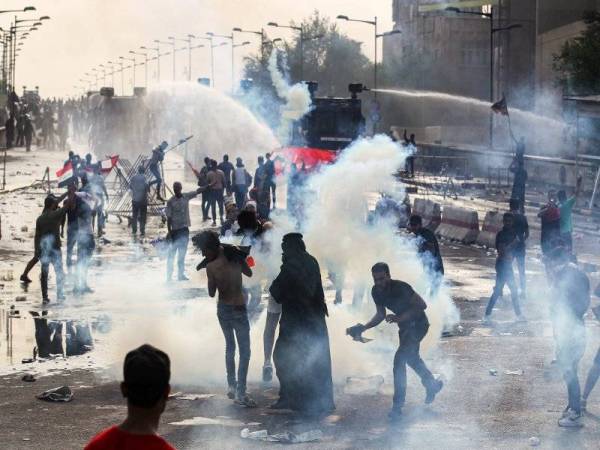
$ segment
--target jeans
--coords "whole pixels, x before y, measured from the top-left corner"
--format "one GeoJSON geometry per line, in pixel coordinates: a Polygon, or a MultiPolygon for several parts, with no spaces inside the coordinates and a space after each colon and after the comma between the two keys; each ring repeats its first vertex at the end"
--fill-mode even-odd
{"type": "Polygon", "coordinates": [[[222,222],[223,214],[223,189],[211,189],[209,192],[209,196],[210,210],[211,208],[213,222],[216,222],[216,207],[218,204],[220,221],[222,222]]]}
{"type": "Polygon", "coordinates": [[[578,376],[578,365],[584,354],[585,350],[585,328],[583,323],[577,325],[565,326],[555,329],[555,337],[557,345],[557,361],[562,371],[563,378],[567,386],[568,400],[568,407],[577,413],[581,413],[581,391],[578,376]]]}
{"type": "Polygon", "coordinates": [[[104,206],[104,200],[102,200],[98,206],[96,210],[97,220],[97,233],[98,237],[101,237],[105,223],[104,206]]]}
{"type": "Polygon", "coordinates": [[[141,235],[145,235],[145,229],[147,214],[147,201],[132,201],[132,230],[133,234],[137,234],[138,224],[139,219],[139,226],[141,235]]]}
{"type": "Polygon", "coordinates": [[[516,315],[520,317],[521,313],[519,302],[518,292],[514,277],[512,266],[512,261],[500,260],[499,258],[496,262],[496,283],[492,294],[487,305],[485,314],[487,316],[491,315],[492,311],[499,296],[502,295],[504,285],[507,284],[511,293],[513,308],[516,315]]]}
{"type": "Polygon", "coordinates": [[[525,262],[525,251],[521,252],[517,252],[515,255],[515,258],[519,275],[519,282],[520,288],[522,293],[525,293],[526,289],[526,285],[525,262]]]}
{"type": "Polygon", "coordinates": [[[189,239],[189,230],[187,227],[171,231],[171,241],[167,258],[167,279],[171,279],[173,272],[173,261],[177,252],[178,256],[178,277],[181,278],[185,275],[185,260],[189,239]]]}
{"type": "Polygon", "coordinates": [[[48,283],[49,267],[51,263],[53,265],[56,276],[57,297],[63,297],[64,275],[62,261],[62,254],[60,249],[49,249],[47,250],[43,250],[40,258],[41,266],[41,287],[43,299],[48,299],[48,283]]]}
{"type": "Polygon", "coordinates": [[[77,242],[78,230],[77,223],[75,222],[72,224],[68,223],[67,226],[66,261],[66,265],[69,271],[73,264],[73,254],[75,246],[77,242]]]}
{"type": "Polygon", "coordinates": [[[245,306],[239,306],[227,305],[219,303],[217,306],[217,316],[225,338],[226,349],[225,352],[225,360],[228,385],[237,388],[237,395],[243,395],[246,393],[246,381],[250,358],[250,339],[249,330],[250,328],[247,313],[245,306]],[[239,364],[236,381],[235,361],[236,339],[239,350],[239,364]]]}
{"type": "Polygon", "coordinates": [[[149,187],[155,184],[157,185],[156,189],[158,194],[160,194],[161,185],[162,183],[162,179],[159,167],[157,164],[149,165],[149,169],[153,176],[154,176],[154,180],[150,181],[148,184],[149,187]]]}
{"type": "Polygon", "coordinates": [[[81,290],[87,288],[87,277],[89,265],[95,248],[95,243],[93,234],[85,233],[78,233],[77,242],[77,273],[75,285],[76,290],[81,290]]]}
{"type": "Polygon", "coordinates": [[[234,190],[236,204],[237,208],[241,210],[243,207],[246,201],[247,191],[247,186],[245,185],[235,185],[234,190]]]}
{"type": "Polygon", "coordinates": [[[400,344],[394,358],[394,365],[393,369],[394,379],[394,387],[393,408],[398,409],[402,408],[405,402],[407,382],[406,365],[410,366],[417,374],[420,378],[423,385],[427,388],[433,385],[435,379],[420,356],[420,342],[428,332],[428,326],[423,328],[418,329],[414,327],[399,332],[400,344]]]}
{"type": "Polygon", "coordinates": [[[272,193],[272,197],[273,205],[277,204],[276,203],[276,184],[274,180],[271,180],[269,183],[269,188],[272,193]]]}

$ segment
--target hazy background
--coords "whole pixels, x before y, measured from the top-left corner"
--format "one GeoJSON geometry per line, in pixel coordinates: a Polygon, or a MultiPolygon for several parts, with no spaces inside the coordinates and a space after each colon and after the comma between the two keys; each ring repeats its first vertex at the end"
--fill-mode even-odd
{"type": "MultiPolygon", "coordinates": [[[[117,62],[119,56],[131,57],[129,50],[140,51],[139,46],[154,47],[153,39],[167,40],[168,35],[182,38],[189,33],[200,36],[209,31],[219,34],[230,34],[233,27],[254,30],[264,27],[270,38],[280,37],[285,39],[293,36],[294,30],[266,27],[268,21],[288,24],[291,19],[298,21],[317,9],[323,14],[333,18],[340,13],[354,18],[371,20],[378,15],[381,32],[392,28],[391,12],[392,0],[377,0],[370,2],[355,0],[209,0],[69,0],[26,1],[5,0],[0,9],[17,9],[30,5],[36,7],[38,11],[18,14],[19,18],[32,20],[46,14],[52,18],[27,37],[17,61],[16,82],[18,94],[22,93],[22,86],[39,86],[42,96],[70,96],[78,93],[74,87],[85,72],[109,60],[117,62]]],[[[231,50],[229,46],[215,49],[215,83],[217,89],[229,90],[231,85],[231,50]]],[[[339,21],[340,30],[357,40],[364,42],[363,49],[368,57],[373,58],[373,28],[369,25],[339,21]]],[[[192,79],[210,75],[209,48],[193,49],[192,79]]],[[[243,56],[259,49],[259,36],[235,33],[238,43],[247,40],[253,44],[236,49],[236,73],[241,70],[243,56]]],[[[178,54],[176,64],[177,80],[187,79],[187,50],[178,54]]],[[[161,57],[161,80],[172,80],[172,56],[161,57]]],[[[1,14],[0,27],[7,29],[15,14],[1,14]]],[[[142,86],[144,81],[144,68],[137,66],[136,85],[142,86]]],[[[156,61],[148,65],[148,79],[153,82],[156,71],[156,61]]],[[[132,70],[125,70],[126,94],[131,88],[132,70]]],[[[121,75],[115,74],[115,85],[120,87],[121,75]]],[[[172,47],[162,44],[160,52],[167,52],[172,47]]],[[[209,42],[196,39],[195,45],[209,42]]],[[[178,47],[188,46],[185,42],[179,42],[178,47]]]]}

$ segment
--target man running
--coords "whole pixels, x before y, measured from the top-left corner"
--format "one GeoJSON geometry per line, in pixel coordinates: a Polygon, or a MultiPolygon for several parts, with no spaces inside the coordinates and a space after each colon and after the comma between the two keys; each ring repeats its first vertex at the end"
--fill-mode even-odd
{"type": "Polygon", "coordinates": [[[354,337],[359,337],[363,332],[380,324],[384,319],[389,323],[397,323],[399,330],[400,344],[394,358],[394,389],[393,406],[389,416],[391,420],[398,420],[401,416],[405,401],[407,384],[406,371],[407,364],[418,374],[426,391],[425,404],[431,404],[443,386],[443,381],[435,379],[433,375],[420,356],[420,343],[427,333],[429,328],[429,324],[425,311],[427,305],[408,283],[391,278],[389,267],[386,263],[380,262],[371,267],[374,284],[372,291],[372,296],[376,306],[376,315],[366,324],[358,324],[348,329],[347,333],[354,337]],[[391,310],[393,314],[386,315],[386,309],[391,310]]]}

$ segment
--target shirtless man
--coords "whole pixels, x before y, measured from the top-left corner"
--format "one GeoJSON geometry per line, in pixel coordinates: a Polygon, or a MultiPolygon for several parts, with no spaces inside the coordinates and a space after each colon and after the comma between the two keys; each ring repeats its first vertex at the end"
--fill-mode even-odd
{"type": "Polygon", "coordinates": [[[198,244],[207,263],[206,267],[208,282],[208,292],[210,297],[214,297],[218,290],[217,316],[225,338],[226,347],[225,356],[228,386],[228,397],[235,400],[236,404],[248,407],[256,407],[256,403],[246,392],[246,381],[250,357],[250,341],[248,316],[244,296],[242,292],[242,274],[251,277],[252,272],[246,261],[244,253],[233,246],[223,247],[220,242],[218,235],[212,231],[203,231],[198,238],[198,244]],[[236,381],[235,360],[236,339],[239,350],[239,363],[236,381]]]}

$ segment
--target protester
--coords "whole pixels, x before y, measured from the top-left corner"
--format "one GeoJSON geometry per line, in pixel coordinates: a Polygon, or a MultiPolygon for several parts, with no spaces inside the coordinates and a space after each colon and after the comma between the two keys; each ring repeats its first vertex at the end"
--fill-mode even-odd
{"type": "Polygon", "coordinates": [[[145,229],[147,217],[148,196],[149,186],[145,176],[145,170],[142,163],[138,168],[137,174],[132,177],[130,181],[130,187],[132,199],[132,234],[136,236],[139,222],[140,236],[145,237],[145,229]]]}
{"type": "Polygon", "coordinates": [[[82,187],[77,194],[76,206],[77,226],[77,256],[76,277],[74,291],[75,294],[93,293],[93,291],[89,286],[87,282],[88,270],[95,247],[95,243],[93,231],[93,213],[97,205],[97,200],[91,191],[91,187],[88,181],[87,175],[83,174],[81,178],[82,187]]]}
{"type": "MultiPolygon", "coordinates": [[[[600,377],[600,348],[598,348],[594,359],[593,364],[588,373],[586,380],[581,402],[581,407],[584,412],[587,407],[587,402],[588,398],[595,386],[597,382],[600,377]]],[[[598,305],[592,309],[596,318],[596,319],[600,321],[600,305],[598,305]]],[[[600,297],[600,285],[598,285],[594,291],[595,296],[600,297]]]]}
{"type": "Polygon", "coordinates": [[[227,195],[232,195],[232,173],[234,170],[234,165],[229,161],[229,157],[226,153],[223,157],[223,161],[218,165],[218,169],[222,171],[224,175],[225,179],[225,186],[227,195]]]}
{"type": "Polygon", "coordinates": [[[34,133],[34,128],[33,124],[29,115],[25,115],[24,124],[24,134],[26,150],[28,153],[31,149],[31,145],[34,133]]]}
{"type": "Polygon", "coordinates": [[[575,193],[571,197],[567,198],[565,190],[560,190],[557,195],[560,214],[560,237],[563,245],[571,252],[573,248],[572,235],[573,226],[572,223],[572,211],[581,190],[582,177],[581,176],[577,178],[575,193]]]}
{"type": "MultiPolygon", "coordinates": [[[[264,227],[258,220],[257,215],[255,211],[244,210],[240,212],[237,218],[238,230],[236,234],[241,238],[240,245],[251,247],[251,253],[256,253],[262,251],[264,227]]],[[[254,277],[243,288],[244,295],[247,301],[247,306],[250,311],[255,311],[258,307],[261,301],[262,291],[261,284],[261,280],[254,277]]]]}
{"type": "MultiPolygon", "coordinates": [[[[67,235],[66,252],[66,260],[67,272],[71,275],[73,264],[73,255],[78,238],[78,216],[79,212],[77,207],[79,199],[75,198],[73,207],[67,211],[66,220],[67,235]]],[[[65,223],[63,222],[61,230],[61,237],[64,236],[65,223]]],[[[74,181],[70,184],[71,189],[76,189],[76,182],[74,181]]]]}
{"type": "Polygon", "coordinates": [[[202,220],[207,222],[209,217],[210,199],[210,190],[208,187],[208,174],[210,170],[211,166],[211,160],[209,157],[205,157],[204,160],[205,165],[201,168],[197,176],[198,180],[198,186],[203,189],[201,194],[201,198],[202,220]]]}
{"type": "Polygon", "coordinates": [[[516,244],[513,250],[514,259],[516,260],[519,277],[521,299],[524,299],[526,295],[526,274],[525,270],[526,242],[529,236],[529,228],[526,216],[520,212],[520,202],[516,199],[510,199],[509,204],[510,212],[513,216],[513,227],[516,237],[516,244]]]}
{"type": "Polygon", "coordinates": [[[273,356],[277,375],[280,383],[279,399],[272,407],[278,409],[290,409],[309,414],[317,414],[328,413],[334,409],[332,375],[328,333],[325,318],[328,314],[324,296],[319,265],[315,258],[307,252],[301,233],[290,233],[283,236],[282,247],[283,252],[281,271],[270,286],[270,293],[278,304],[282,305],[279,333],[273,356]]]}
{"type": "Polygon", "coordinates": [[[391,278],[389,267],[386,263],[380,262],[371,267],[374,284],[372,291],[372,296],[376,306],[376,313],[367,324],[358,324],[348,329],[347,333],[356,338],[360,338],[363,332],[380,324],[384,319],[389,323],[397,323],[399,330],[399,336],[400,344],[394,358],[394,389],[393,406],[389,416],[391,420],[398,420],[402,414],[402,409],[405,403],[407,382],[406,369],[407,364],[416,372],[426,390],[425,404],[429,404],[433,402],[437,394],[441,391],[444,383],[440,380],[436,380],[420,356],[420,343],[428,332],[429,324],[425,311],[427,305],[408,283],[391,278]],[[391,310],[393,314],[386,315],[386,309],[391,310]]]}
{"type": "Polygon", "coordinates": [[[164,439],[157,435],[160,418],[165,409],[170,391],[170,360],[167,354],[149,345],[145,344],[130,352],[126,355],[124,363],[124,380],[120,386],[122,395],[127,399],[127,418],[118,426],[113,426],[94,436],[86,446],[84,450],[113,450],[120,449],[135,450],[139,449],[150,450],[175,450],[164,439]]]}
{"type": "Polygon", "coordinates": [[[421,258],[422,263],[430,275],[433,277],[431,289],[434,296],[444,275],[444,267],[437,239],[432,231],[422,226],[422,218],[418,215],[412,215],[409,220],[409,229],[417,238],[417,250],[421,258]]]}
{"type": "Polygon", "coordinates": [[[235,399],[235,403],[248,407],[255,407],[256,403],[246,392],[246,382],[250,356],[250,329],[247,311],[242,290],[242,274],[251,277],[253,272],[249,267],[242,252],[238,251],[226,251],[220,242],[217,234],[211,231],[205,231],[200,234],[198,241],[201,251],[207,262],[206,267],[208,282],[208,292],[210,297],[214,297],[218,290],[217,316],[225,338],[226,347],[225,356],[228,386],[228,398],[235,399]],[[236,339],[239,350],[239,362],[236,380],[235,361],[235,355],[236,339]]]}
{"type": "Polygon", "coordinates": [[[62,259],[60,233],[60,226],[64,219],[66,212],[72,205],[74,193],[73,188],[69,192],[70,198],[62,208],[58,208],[59,201],[65,196],[58,199],[52,195],[46,197],[43,211],[36,221],[35,236],[35,255],[39,258],[41,265],[41,282],[42,300],[44,304],[49,303],[48,290],[48,283],[49,267],[52,263],[56,277],[57,301],[64,300],[64,275],[62,263],[62,259]]]}
{"type": "Polygon", "coordinates": [[[275,168],[274,161],[271,160],[271,154],[266,152],[265,159],[266,157],[265,168],[265,182],[266,186],[269,196],[272,191],[272,201],[273,209],[277,208],[276,207],[276,191],[275,172],[275,168]]]}
{"type": "Polygon", "coordinates": [[[96,229],[98,238],[100,238],[104,233],[105,216],[104,212],[105,198],[108,203],[109,196],[102,173],[100,163],[92,167],[94,172],[91,177],[91,188],[92,194],[97,198],[97,205],[94,214],[97,219],[96,229]]]}
{"type": "Polygon", "coordinates": [[[245,205],[248,189],[252,184],[252,176],[248,172],[245,167],[241,158],[238,157],[236,160],[236,166],[233,173],[233,189],[235,197],[236,203],[238,209],[242,209],[245,205]]]}
{"type": "Polygon", "coordinates": [[[13,145],[15,130],[15,121],[14,116],[15,115],[11,114],[4,124],[6,126],[5,127],[6,148],[11,149],[13,145]]]}
{"type": "Polygon", "coordinates": [[[189,210],[189,201],[203,191],[205,188],[200,188],[195,191],[187,193],[182,193],[182,184],[176,181],[173,185],[174,194],[167,202],[165,213],[167,218],[168,240],[170,243],[167,261],[167,282],[171,282],[173,273],[173,264],[176,253],[178,257],[178,280],[182,281],[189,280],[185,274],[185,260],[189,239],[189,228],[191,224],[189,210]]]}
{"type": "Polygon", "coordinates": [[[212,215],[212,226],[216,226],[216,208],[218,205],[219,212],[220,224],[223,225],[223,206],[224,192],[226,184],[226,179],[224,173],[219,169],[216,161],[212,160],[210,163],[210,170],[207,175],[207,178],[209,190],[210,207],[212,215]]]}
{"type": "Polygon", "coordinates": [[[161,144],[152,150],[152,155],[150,159],[148,164],[148,168],[154,177],[154,179],[149,184],[149,186],[156,184],[156,197],[159,201],[163,202],[165,201],[161,196],[161,192],[162,180],[161,171],[159,166],[164,159],[165,154],[165,150],[169,144],[164,140],[161,144]]]}
{"type": "Polygon", "coordinates": [[[551,315],[553,326],[557,360],[567,386],[568,398],[568,404],[558,422],[560,427],[583,427],[581,420],[581,395],[578,374],[579,363],[585,352],[585,327],[583,317],[590,305],[590,287],[587,275],[570,262],[570,254],[562,247],[558,247],[549,254],[548,261],[548,270],[551,275],[552,290],[551,315]]]}
{"type": "Polygon", "coordinates": [[[544,255],[548,254],[560,244],[560,211],[556,203],[556,198],[555,191],[551,190],[548,194],[548,203],[542,207],[538,215],[541,220],[541,247],[544,255]]]}
{"type": "MultiPolygon", "coordinates": [[[[519,210],[524,213],[526,183],[528,178],[528,174],[524,165],[524,157],[518,144],[517,149],[517,154],[509,167],[509,169],[514,175],[511,198],[519,201],[519,210]]],[[[524,153],[524,141],[522,150],[524,153]]]]}
{"type": "Polygon", "coordinates": [[[518,290],[515,282],[512,264],[514,251],[516,247],[523,244],[519,242],[514,227],[514,216],[510,213],[503,214],[503,228],[497,233],[495,241],[495,247],[497,251],[497,257],[495,266],[496,272],[496,280],[494,289],[486,308],[484,319],[484,323],[490,323],[493,309],[497,300],[502,294],[504,286],[508,285],[511,295],[513,308],[518,322],[522,322],[527,321],[521,313],[519,302],[518,290]]]}
{"type": "Polygon", "coordinates": [[[403,141],[403,146],[408,148],[410,154],[407,156],[405,164],[405,169],[408,175],[412,178],[414,178],[414,165],[415,155],[417,148],[415,138],[415,134],[411,134],[409,139],[407,135],[407,131],[405,128],[403,135],[404,143],[403,141]]]}

